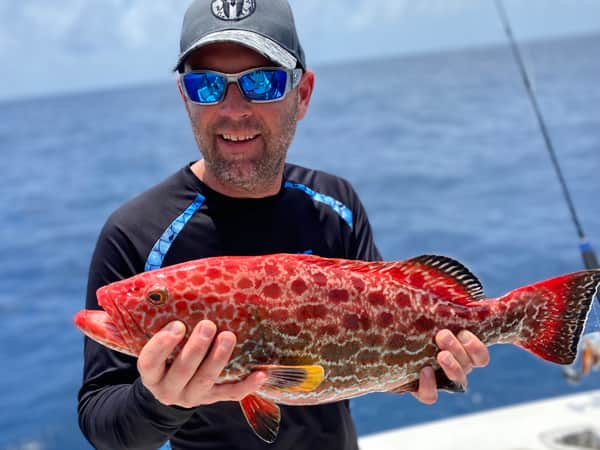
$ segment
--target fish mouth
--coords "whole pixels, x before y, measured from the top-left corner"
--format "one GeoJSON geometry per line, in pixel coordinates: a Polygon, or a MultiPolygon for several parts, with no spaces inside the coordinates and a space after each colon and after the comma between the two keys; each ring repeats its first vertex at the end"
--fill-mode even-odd
{"type": "Polygon", "coordinates": [[[84,334],[93,340],[113,350],[133,356],[135,356],[115,324],[107,312],[100,310],[81,310],[74,317],[74,323],[84,334]]]}
{"type": "Polygon", "coordinates": [[[145,336],[147,341],[149,337],[141,328],[129,311],[121,306],[111,295],[111,284],[98,289],[96,293],[99,305],[107,312],[114,326],[117,330],[126,346],[127,351],[123,352],[136,357],[137,357],[143,345],[140,342],[140,337],[145,336]]]}

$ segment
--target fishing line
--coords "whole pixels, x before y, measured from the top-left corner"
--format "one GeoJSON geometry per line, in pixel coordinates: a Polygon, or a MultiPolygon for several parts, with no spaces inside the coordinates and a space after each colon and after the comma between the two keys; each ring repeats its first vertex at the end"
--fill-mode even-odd
{"type": "MultiPolygon", "coordinates": [[[[540,107],[535,94],[522,56],[518,45],[513,33],[503,0],[494,0],[501,21],[519,69],[531,104],[537,120],[538,125],[561,187],[563,195],[579,238],[579,248],[585,268],[590,270],[600,268],[597,257],[591,244],[587,238],[577,214],[566,180],[564,176],[553,144],[540,107]]],[[[563,367],[563,376],[573,382],[578,382],[582,374],[572,367],[563,367]]],[[[596,321],[596,328],[600,328],[600,319],[598,315],[597,305],[593,304],[592,308],[596,321]]],[[[600,333],[598,330],[583,338],[591,338],[593,334],[600,333]]],[[[597,300],[600,305],[600,295],[596,295],[597,300]]]]}
{"type": "MultiPolygon", "coordinates": [[[[494,0],[496,8],[512,50],[513,55],[518,66],[542,136],[562,190],[563,195],[579,238],[579,248],[585,269],[599,269],[598,260],[591,244],[587,238],[580,222],[566,181],[556,155],[550,134],[533,88],[520,50],[511,28],[509,19],[504,6],[503,0],[494,0]]],[[[563,369],[563,376],[572,382],[578,382],[582,375],[572,365],[563,369]]],[[[600,328],[600,320],[598,316],[597,305],[592,305],[596,322],[596,328],[600,328]]],[[[589,339],[600,332],[596,331],[582,338],[589,339]]],[[[600,305],[600,295],[595,295],[599,305],[600,305]]]]}
{"type": "MultiPolygon", "coordinates": [[[[579,219],[570,193],[560,165],[545,121],[540,107],[536,97],[523,59],[518,45],[515,38],[502,0],[494,0],[498,13],[511,46],[513,54],[519,68],[542,135],[548,152],[557,176],[574,225],[578,234],[580,242],[579,247],[585,268],[588,269],[595,269],[600,267],[594,249],[584,233],[583,228],[579,219]]],[[[600,298],[597,298],[600,303],[600,298]]]]}

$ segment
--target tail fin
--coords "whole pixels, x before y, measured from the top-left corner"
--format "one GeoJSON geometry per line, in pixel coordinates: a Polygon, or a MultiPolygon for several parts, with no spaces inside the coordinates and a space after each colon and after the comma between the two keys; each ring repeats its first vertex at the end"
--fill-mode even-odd
{"type": "Polygon", "coordinates": [[[511,291],[502,298],[503,303],[514,301],[524,307],[526,318],[521,335],[521,339],[514,343],[549,361],[561,364],[570,364],[575,360],[579,341],[595,294],[600,284],[600,270],[590,270],[564,275],[511,291]]]}

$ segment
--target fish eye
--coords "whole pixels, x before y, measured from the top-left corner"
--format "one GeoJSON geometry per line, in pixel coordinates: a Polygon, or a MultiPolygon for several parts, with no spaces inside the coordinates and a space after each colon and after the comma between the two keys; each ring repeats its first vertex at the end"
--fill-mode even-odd
{"type": "Polygon", "coordinates": [[[153,305],[158,306],[166,303],[168,299],[168,291],[164,288],[158,287],[149,290],[146,295],[147,300],[153,305]]]}

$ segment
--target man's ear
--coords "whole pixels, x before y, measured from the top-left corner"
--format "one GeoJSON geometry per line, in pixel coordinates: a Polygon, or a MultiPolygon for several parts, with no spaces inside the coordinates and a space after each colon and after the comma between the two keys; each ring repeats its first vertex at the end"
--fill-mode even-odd
{"type": "Polygon", "coordinates": [[[176,81],[179,92],[184,104],[184,106],[189,116],[190,112],[188,99],[183,90],[182,82],[182,78],[179,76],[177,76],[176,81]]]}
{"type": "Polygon", "coordinates": [[[178,89],[183,101],[186,103],[187,103],[187,98],[184,93],[183,90],[183,88],[181,84],[182,83],[181,78],[179,75],[180,74],[177,74],[176,79],[176,81],[178,89]]]}
{"type": "Polygon", "coordinates": [[[301,120],[305,115],[307,111],[310,101],[314,87],[314,72],[308,69],[302,76],[301,80],[298,86],[298,103],[297,120],[301,120]]]}

